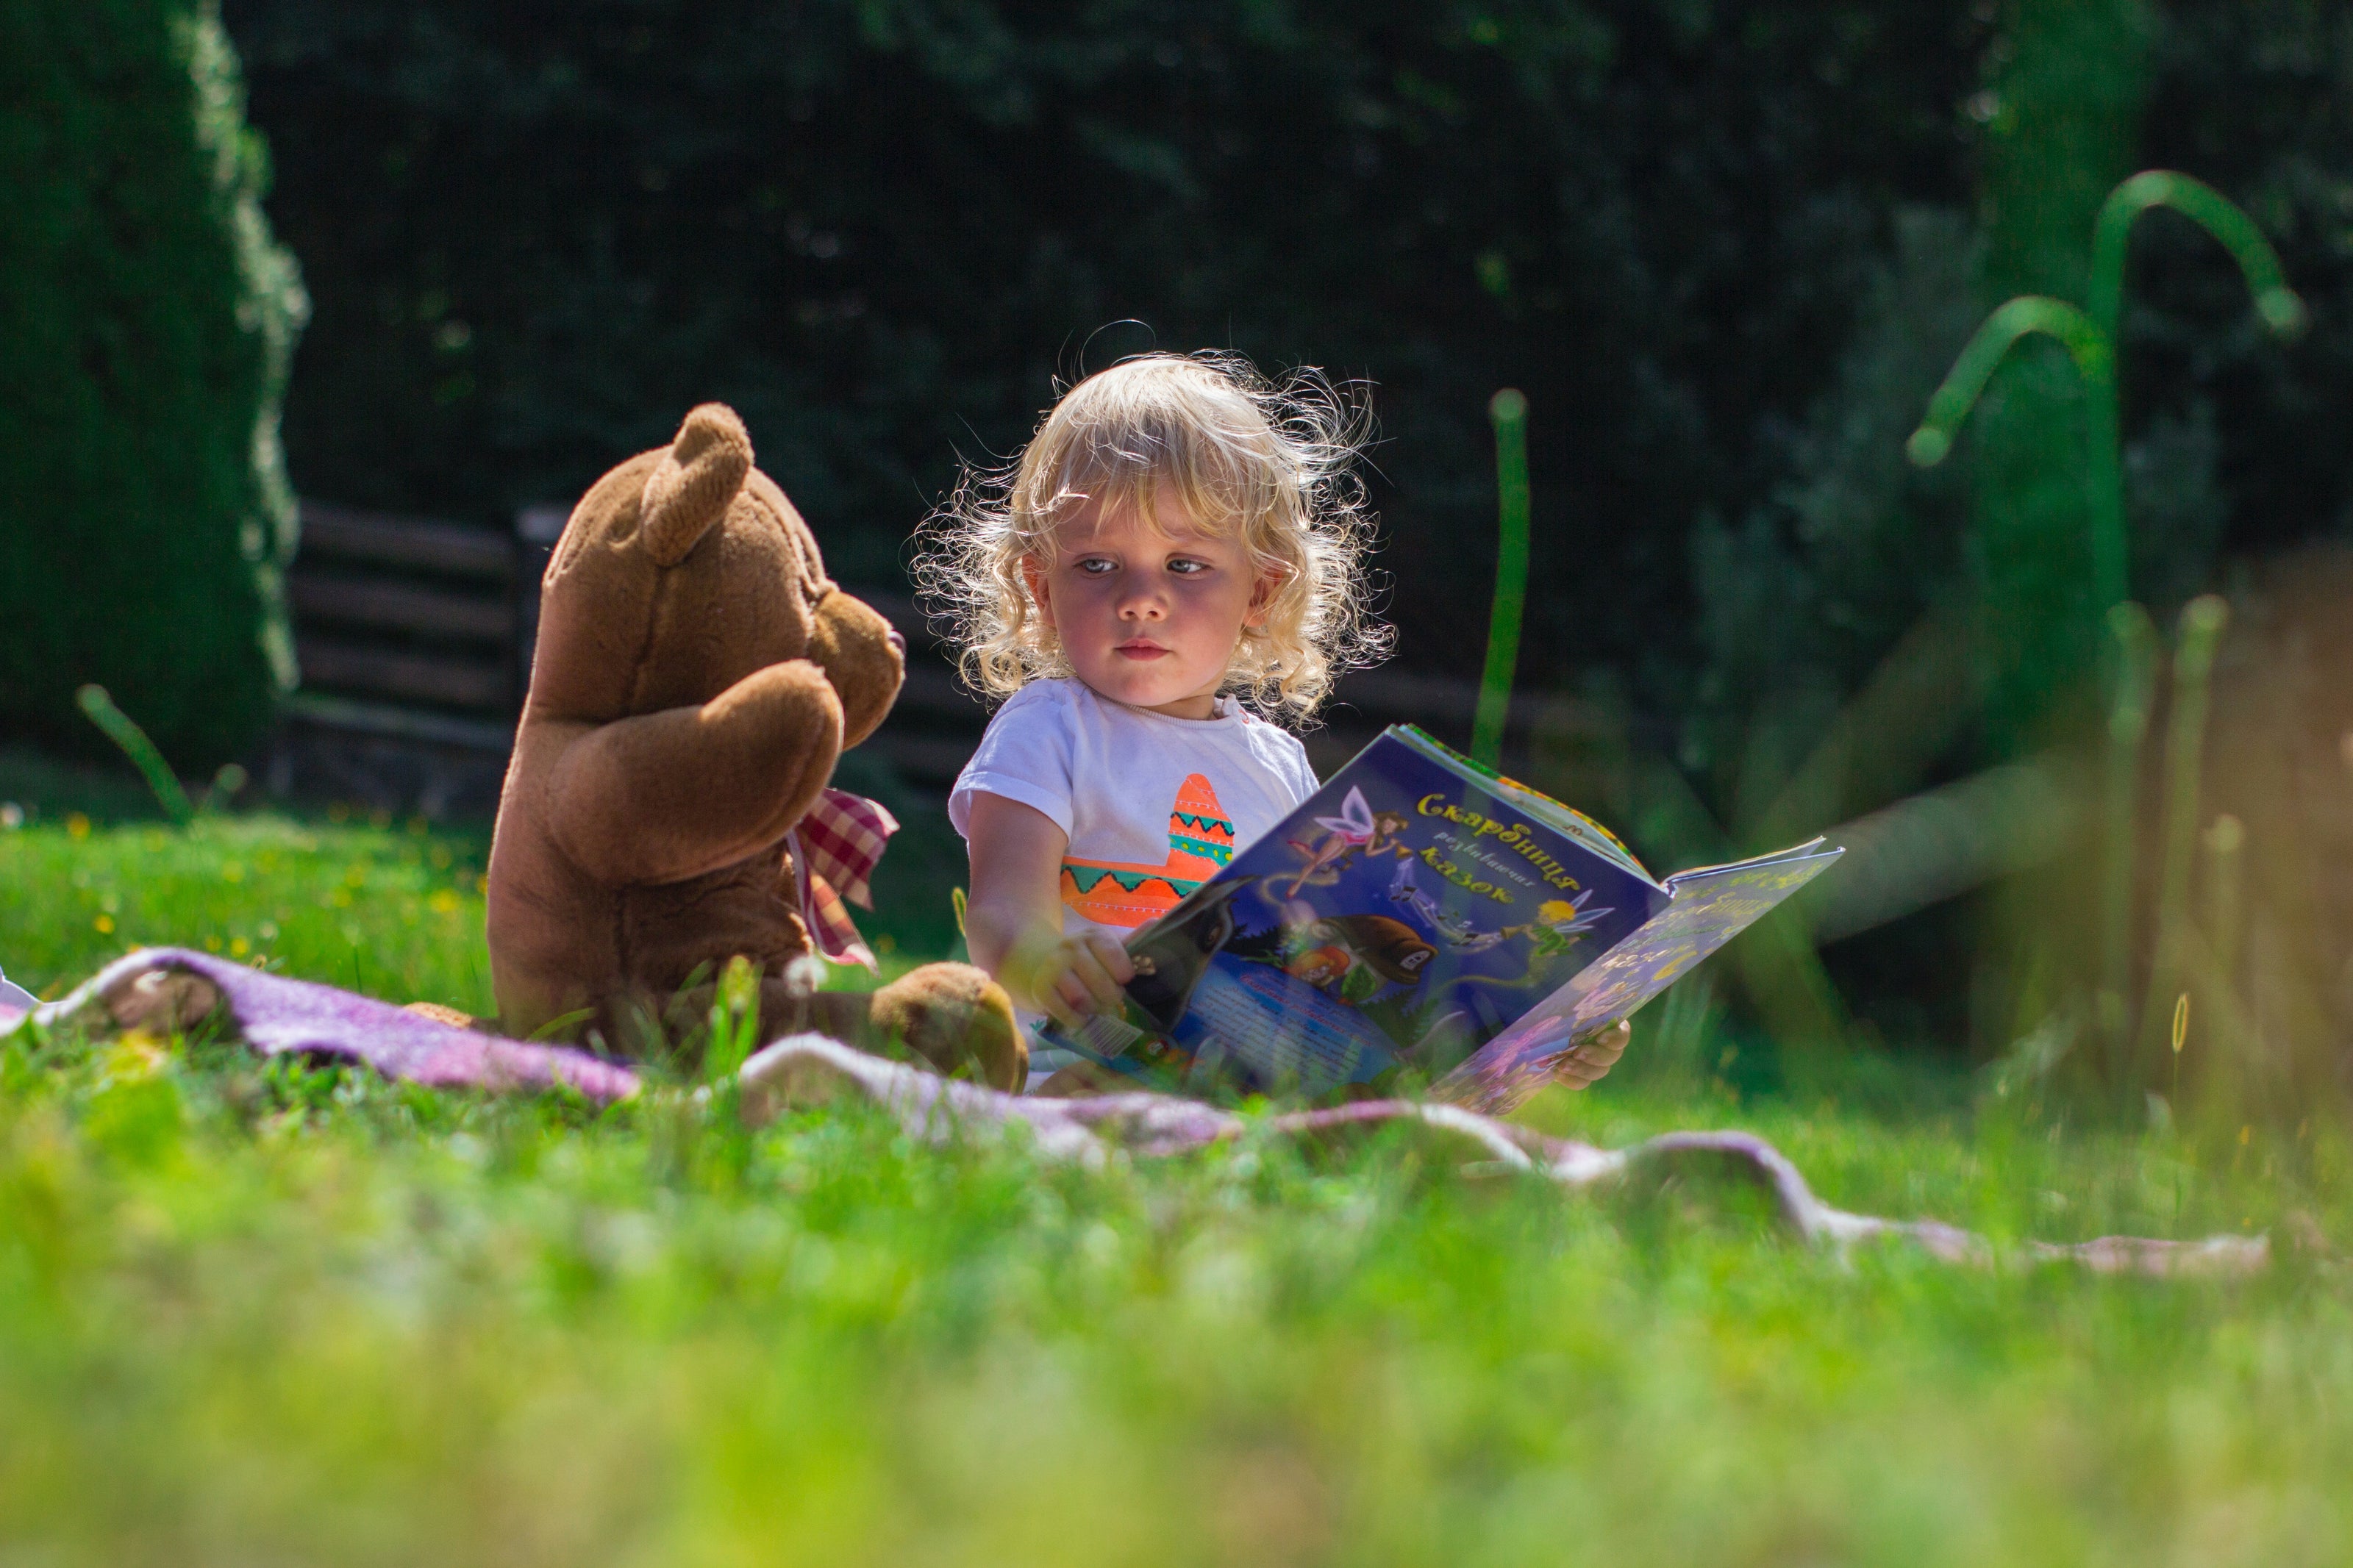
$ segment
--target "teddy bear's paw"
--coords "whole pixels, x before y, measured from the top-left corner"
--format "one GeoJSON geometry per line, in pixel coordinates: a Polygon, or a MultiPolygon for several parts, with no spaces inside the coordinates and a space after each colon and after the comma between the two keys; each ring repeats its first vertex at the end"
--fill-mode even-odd
{"type": "Polygon", "coordinates": [[[800,1035],[765,1047],[744,1063],[738,1075],[739,1114],[749,1125],[764,1125],[787,1110],[811,1108],[866,1091],[868,1087],[840,1062],[804,1047],[808,1037],[800,1035]]]}
{"type": "Polygon", "coordinates": [[[872,994],[870,1028],[945,1074],[967,1073],[991,1088],[1018,1094],[1027,1079],[1028,1054],[1008,993],[984,972],[968,964],[943,963],[925,965],[872,994]]]}
{"type": "Polygon", "coordinates": [[[161,1035],[188,1032],[211,1016],[222,1005],[222,994],[214,983],[199,974],[165,969],[150,969],[127,977],[106,989],[100,998],[103,1023],[123,1031],[137,1030],[161,1035]]]}
{"type": "Polygon", "coordinates": [[[484,1029],[482,1022],[461,1011],[443,1005],[427,1002],[415,1002],[405,1005],[403,1011],[456,1029],[491,1031],[484,1029]]]}

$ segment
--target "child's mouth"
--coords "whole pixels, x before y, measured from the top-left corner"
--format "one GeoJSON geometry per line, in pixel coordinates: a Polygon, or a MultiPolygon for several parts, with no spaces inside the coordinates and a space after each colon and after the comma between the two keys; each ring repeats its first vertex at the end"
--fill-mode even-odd
{"type": "Polygon", "coordinates": [[[1154,660],[1166,656],[1171,651],[1156,644],[1139,640],[1117,645],[1114,651],[1124,657],[1143,661],[1154,660]]]}

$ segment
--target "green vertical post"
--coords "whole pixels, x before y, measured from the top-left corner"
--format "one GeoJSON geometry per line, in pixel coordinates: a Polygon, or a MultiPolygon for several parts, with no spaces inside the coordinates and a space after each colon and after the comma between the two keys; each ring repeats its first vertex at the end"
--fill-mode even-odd
{"type": "Polygon", "coordinates": [[[2201,837],[2205,854],[2205,885],[2201,927],[2219,973],[2226,984],[2236,985],[2244,903],[2244,854],[2246,837],[2243,822],[2230,813],[2220,814],[2201,837]]]}
{"type": "Polygon", "coordinates": [[[2229,618],[2229,603],[2218,595],[2205,595],[2192,600],[2182,612],[2172,672],[2172,693],[2166,740],[2167,784],[2158,895],[2157,952],[2141,1018],[2141,1029],[2146,1035],[2170,1007],[2179,985],[2179,942],[2189,919],[2189,891],[2200,812],[2200,784],[2212,667],[2217,647],[2229,618]]]}
{"type": "Polygon", "coordinates": [[[1474,721],[1471,754],[1474,760],[1490,768],[1499,767],[1521,637],[1528,570],[1531,497],[1525,443],[1527,401],[1520,391],[1509,387],[1496,392],[1488,407],[1495,433],[1499,507],[1499,550],[1486,656],[1474,721]]]}
{"type": "Polygon", "coordinates": [[[2101,904],[2101,982],[2096,1000],[2099,1024],[2112,1072],[2121,1066],[2130,1037],[2131,918],[2135,862],[2136,805],[2142,752],[2153,703],[2157,634],[2145,608],[2129,601],[2113,605],[2107,613],[2113,669],[2106,751],[2101,904]]]}
{"type": "MultiPolygon", "coordinates": [[[[2105,610],[2122,597],[2120,560],[2103,555],[2122,532],[2102,511],[2117,510],[2113,384],[2086,374],[2083,445],[2066,371],[2040,354],[2007,364],[1996,379],[1976,431],[1970,522],[1987,635],[1981,641],[1988,741],[1998,755],[2015,759],[2095,719],[2105,610]]],[[[2147,0],[2004,0],[1981,156],[1980,213],[1987,240],[1984,281],[1991,302],[2023,294],[2081,300],[2086,289],[2086,239],[2106,193],[2131,171],[2146,97],[2153,24],[2147,0]]]]}

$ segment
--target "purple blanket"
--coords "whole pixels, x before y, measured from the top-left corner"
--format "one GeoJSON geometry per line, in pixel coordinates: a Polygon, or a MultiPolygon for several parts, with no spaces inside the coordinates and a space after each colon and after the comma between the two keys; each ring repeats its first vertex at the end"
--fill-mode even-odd
{"type": "MultiPolygon", "coordinates": [[[[1252,1134],[1335,1142],[1379,1129],[1405,1130],[1472,1173],[1541,1178],[1573,1191],[1657,1181],[1678,1175],[1731,1176],[1758,1186],[1790,1235],[1841,1249],[1880,1237],[1907,1241],[1947,1262],[1988,1265],[1997,1257],[1985,1238],[1935,1220],[1894,1220],[1841,1211],[1820,1200],[1788,1158],[1761,1138],[1736,1131],[1673,1132],[1618,1151],[1551,1137],[1451,1107],[1393,1100],[1250,1119],[1193,1100],[1141,1093],[1057,1100],[1010,1096],[870,1056],[811,1034],[772,1043],[742,1068],[740,1105],[744,1115],[764,1121],[786,1109],[849,1097],[882,1105],[912,1136],[933,1142],[997,1133],[1019,1121],[1040,1157],[1095,1165],[1117,1156],[1175,1156],[1252,1134]]],[[[230,1027],[254,1049],[362,1062],[388,1076],[434,1087],[502,1090],[565,1089],[604,1104],[638,1094],[642,1080],[628,1068],[572,1048],[514,1041],[462,1030],[335,987],[286,979],[187,950],[149,949],[121,958],[63,1000],[34,1008],[30,1017],[61,1025],[93,1008],[106,1024],[108,1000],[151,975],[174,972],[199,975],[218,988],[230,1027]]],[[[2022,1243],[2027,1258],[2073,1262],[2096,1270],[2167,1277],[2248,1275],[2268,1266],[2268,1237],[2223,1236],[2184,1242],[2111,1237],[2076,1244],[2022,1243]]],[[[18,1026],[27,1015],[0,1007],[0,1037],[18,1026]]]]}
{"type": "MultiPolygon", "coordinates": [[[[145,973],[172,970],[200,975],[218,988],[233,1030],[247,1043],[268,1057],[291,1053],[362,1062],[386,1076],[432,1087],[544,1089],[564,1086],[602,1103],[638,1093],[640,1080],[632,1070],[578,1050],[526,1043],[455,1028],[383,1002],[334,987],[267,973],[227,960],[188,950],[155,948],[124,955],[60,1001],[34,1008],[32,1017],[52,1023],[72,1019],[145,973]]],[[[8,1033],[18,1020],[0,1010],[0,1034],[8,1033]]]]}

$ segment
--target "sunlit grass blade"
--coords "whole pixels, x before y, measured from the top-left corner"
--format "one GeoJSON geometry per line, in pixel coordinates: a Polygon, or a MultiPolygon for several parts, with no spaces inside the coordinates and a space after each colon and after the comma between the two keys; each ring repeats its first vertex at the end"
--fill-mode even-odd
{"type": "Polygon", "coordinates": [[[142,729],[114,703],[106,689],[94,684],[85,684],[77,690],[76,701],[86,716],[114,742],[138,769],[164,810],[174,822],[185,825],[195,817],[195,805],[156,747],[142,729]]]}
{"type": "Polygon", "coordinates": [[[1499,767],[1521,639],[1529,563],[1531,497],[1525,443],[1527,400],[1517,389],[1506,388],[1495,393],[1489,406],[1495,433],[1499,507],[1499,549],[1485,662],[1475,714],[1471,755],[1484,766],[1499,767]]]}

